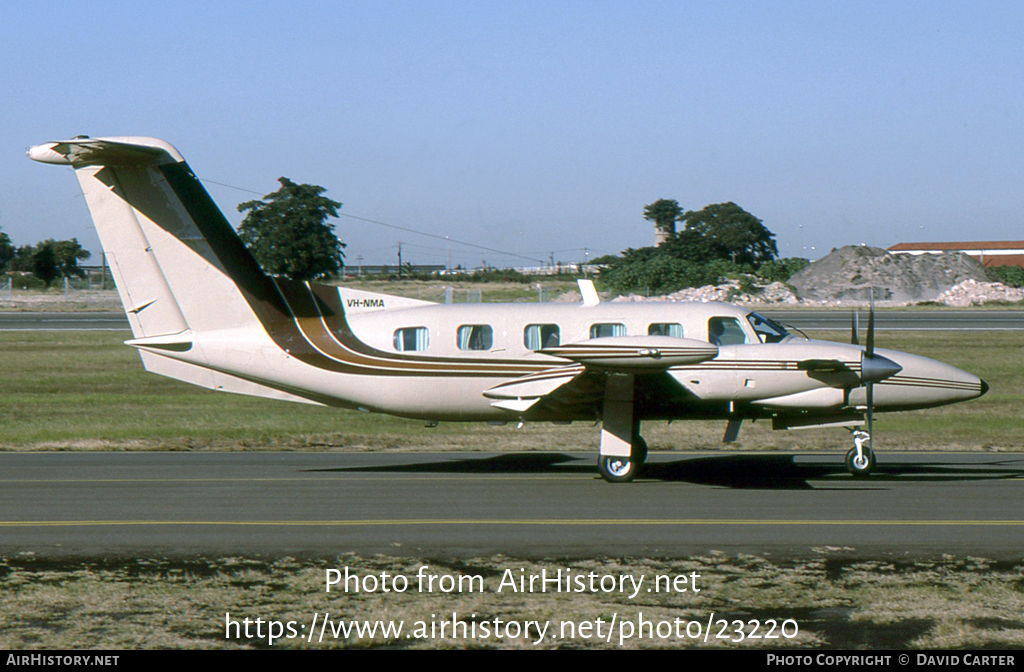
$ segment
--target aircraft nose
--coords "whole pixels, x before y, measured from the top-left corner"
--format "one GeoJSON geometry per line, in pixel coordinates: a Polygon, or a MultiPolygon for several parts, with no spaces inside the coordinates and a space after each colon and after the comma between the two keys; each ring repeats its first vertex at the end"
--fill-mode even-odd
{"type": "Polygon", "coordinates": [[[890,407],[894,409],[933,407],[978,398],[988,391],[989,385],[979,377],[948,364],[916,355],[883,350],[885,357],[903,369],[875,385],[875,408],[890,407]]]}

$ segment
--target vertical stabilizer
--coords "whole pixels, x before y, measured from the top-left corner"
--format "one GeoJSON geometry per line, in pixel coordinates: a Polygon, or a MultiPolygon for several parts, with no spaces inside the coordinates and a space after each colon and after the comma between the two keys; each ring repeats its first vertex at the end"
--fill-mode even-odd
{"type": "Polygon", "coordinates": [[[192,333],[259,325],[254,309],[281,309],[281,300],[271,279],[264,274],[182,157],[169,143],[153,138],[121,137],[92,139],[82,138],[36,146],[27,153],[34,160],[74,167],[136,338],[170,335],[191,329],[192,333]]]}

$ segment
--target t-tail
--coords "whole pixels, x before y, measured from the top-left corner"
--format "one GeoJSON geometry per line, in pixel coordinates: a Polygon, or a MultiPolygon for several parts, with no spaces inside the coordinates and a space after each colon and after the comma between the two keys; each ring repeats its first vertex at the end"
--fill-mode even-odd
{"type": "Polygon", "coordinates": [[[81,138],[32,147],[27,156],[38,161],[74,167],[136,339],[175,335],[188,331],[195,333],[259,324],[252,303],[264,303],[271,310],[284,308],[274,283],[261,269],[177,150],[163,140],[139,137],[81,138]]]}
{"type": "Polygon", "coordinates": [[[130,344],[138,347],[148,370],[211,388],[261,396],[303,400],[280,388],[268,388],[256,379],[239,377],[201,360],[203,355],[193,349],[188,360],[178,353],[191,347],[201,334],[207,340],[219,334],[268,333],[278,324],[288,324],[295,318],[276,281],[265,274],[178,151],[164,140],[144,137],[78,138],[31,147],[27,156],[37,161],[74,167],[134,335],[130,344]]]}

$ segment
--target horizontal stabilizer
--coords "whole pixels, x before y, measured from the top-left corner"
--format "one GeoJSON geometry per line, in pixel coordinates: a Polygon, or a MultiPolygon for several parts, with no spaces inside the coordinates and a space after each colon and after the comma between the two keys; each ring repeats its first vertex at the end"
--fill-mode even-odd
{"type": "Polygon", "coordinates": [[[125,344],[137,348],[146,348],[161,351],[182,352],[186,352],[190,350],[192,346],[192,334],[188,333],[183,333],[164,336],[132,339],[125,341],[125,344]]]}

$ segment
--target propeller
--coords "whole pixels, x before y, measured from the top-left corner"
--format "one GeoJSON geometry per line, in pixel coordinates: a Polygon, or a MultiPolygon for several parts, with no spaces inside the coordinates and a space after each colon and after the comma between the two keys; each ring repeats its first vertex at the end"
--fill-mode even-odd
{"type": "MultiPolygon", "coordinates": [[[[870,292],[870,306],[867,333],[865,347],[861,359],[861,380],[866,389],[866,407],[867,430],[873,441],[873,385],[900,372],[903,368],[892,360],[881,355],[875,354],[875,322],[873,292],[873,288],[870,292]]],[[[858,317],[856,311],[853,316],[852,335],[851,343],[857,345],[858,317]]]]}

